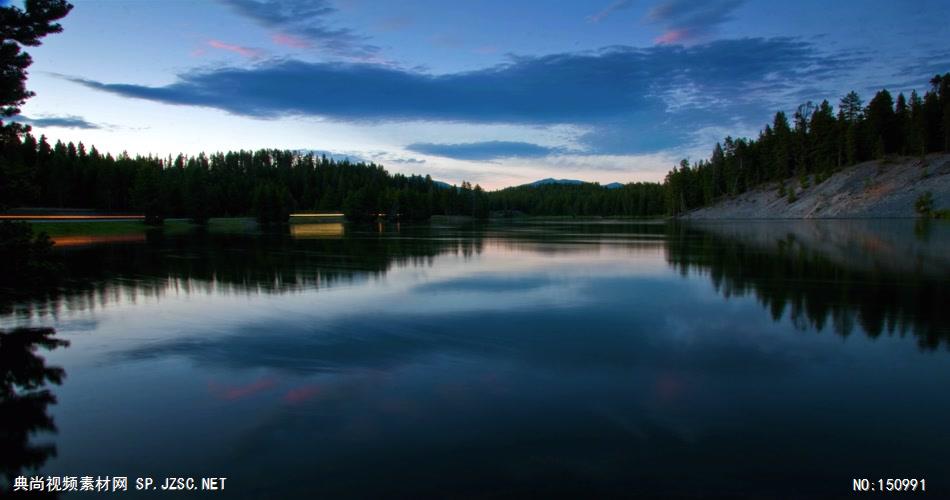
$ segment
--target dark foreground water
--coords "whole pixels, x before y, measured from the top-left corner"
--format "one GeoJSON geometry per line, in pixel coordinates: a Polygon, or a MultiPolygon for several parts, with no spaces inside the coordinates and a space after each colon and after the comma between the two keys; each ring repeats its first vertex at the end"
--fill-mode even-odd
{"type": "Polygon", "coordinates": [[[2,361],[53,397],[8,392],[3,416],[3,471],[12,476],[128,476],[130,491],[116,497],[186,497],[187,492],[135,491],[135,478],[227,477],[224,491],[203,496],[268,498],[575,497],[816,497],[851,495],[854,478],[923,478],[929,497],[950,494],[950,225],[909,221],[830,221],[818,223],[724,223],[693,227],[628,222],[500,224],[470,227],[299,225],[284,234],[150,236],[97,243],[93,237],[62,249],[71,280],[56,294],[4,303],[0,324],[7,332],[2,361]],[[11,340],[12,328],[51,327],[71,345],[29,351],[43,334],[11,340]]]}

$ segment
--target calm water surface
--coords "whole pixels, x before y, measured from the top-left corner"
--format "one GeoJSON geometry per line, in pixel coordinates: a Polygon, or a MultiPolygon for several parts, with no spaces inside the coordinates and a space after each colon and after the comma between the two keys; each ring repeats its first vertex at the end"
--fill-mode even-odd
{"type": "Polygon", "coordinates": [[[70,346],[35,353],[65,372],[61,385],[46,382],[57,401],[31,420],[3,418],[11,436],[39,430],[3,454],[10,470],[60,476],[226,476],[227,497],[280,498],[294,496],[336,498],[510,496],[842,496],[851,493],[853,478],[925,478],[932,496],[950,495],[950,351],[950,225],[909,221],[830,221],[806,223],[750,222],[690,226],[628,222],[497,224],[465,227],[297,225],[281,234],[147,236],[103,241],[79,238],[58,249],[71,273],[68,286],[49,296],[4,301],[0,327],[52,327],[70,346]]]}

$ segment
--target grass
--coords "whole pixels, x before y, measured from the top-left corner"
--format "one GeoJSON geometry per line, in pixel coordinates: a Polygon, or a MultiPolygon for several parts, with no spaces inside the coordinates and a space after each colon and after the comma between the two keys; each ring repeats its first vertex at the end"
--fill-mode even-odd
{"type": "MultiPolygon", "coordinates": [[[[45,232],[52,237],[63,236],[108,236],[144,233],[150,230],[162,231],[168,234],[178,234],[191,231],[200,227],[184,219],[165,220],[165,225],[157,227],[149,226],[140,221],[74,221],[32,222],[31,226],[35,232],[45,232]]],[[[211,218],[207,228],[209,232],[224,233],[243,233],[255,228],[256,224],[252,218],[211,218]]]]}
{"type": "Polygon", "coordinates": [[[63,236],[92,235],[98,236],[130,234],[148,231],[150,227],[139,221],[58,221],[54,222],[31,222],[34,232],[44,232],[52,237],[63,236]]]}

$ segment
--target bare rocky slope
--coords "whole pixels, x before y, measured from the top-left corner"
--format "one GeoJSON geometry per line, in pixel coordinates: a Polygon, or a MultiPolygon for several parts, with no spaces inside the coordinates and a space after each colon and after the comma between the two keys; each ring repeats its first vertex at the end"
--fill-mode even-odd
{"type": "Polygon", "coordinates": [[[928,191],[932,193],[935,209],[950,209],[950,154],[934,154],[923,157],[905,157],[866,162],[842,170],[820,184],[802,190],[796,177],[788,179],[785,186],[795,186],[796,200],[790,203],[787,197],[779,197],[778,183],[771,183],[708,207],[695,210],[684,215],[685,219],[799,219],[822,218],[907,218],[916,216],[914,205],[920,195],[928,191]]]}

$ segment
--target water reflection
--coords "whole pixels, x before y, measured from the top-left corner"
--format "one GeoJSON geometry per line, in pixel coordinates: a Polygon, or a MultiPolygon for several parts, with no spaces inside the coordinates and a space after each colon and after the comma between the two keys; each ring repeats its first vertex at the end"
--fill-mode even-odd
{"type": "Polygon", "coordinates": [[[56,403],[56,398],[47,387],[48,384],[61,384],[66,372],[62,368],[47,366],[44,358],[35,354],[38,349],[51,350],[68,346],[70,342],[54,337],[55,331],[51,328],[18,328],[10,331],[0,330],[0,405],[0,494],[10,488],[15,477],[40,469],[51,458],[56,456],[56,445],[48,443],[38,444],[32,441],[35,435],[45,433],[55,433],[57,429],[52,418],[48,413],[48,407],[56,403]]]}
{"type": "Polygon", "coordinates": [[[947,322],[938,305],[947,302],[947,226],[931,225],[922,239],[913,223],[797,224],[680,226],[661,223],[560,221],[459,226],[344,226],[342,236],[299,239],[294,234],[149,236],[146,242],[62,249],[72,282],[57,293],[14,307],[25,314],[0,319],[35,323],[43,308],[57,313],[55,326],[75,343],[62,357],[71,381],[59,391],[60,455],[44,468],[59,474],[228,475],[239,497],[294,497],[637,496],[704,496],[712,492],[727,497],[807,497],[849,490],[851,477],[896,475],[936,477],[947,468],[949,439],[938,424],[950,408],[942,384],[949,374],[943,355],[919,352],[913,338],[929,349],[947,342],[947,322]],[[810,334],[825,328],[850,337],[810,334]]]}
{"type": "Polygon", "coordinates": [[[947,226],[941,227],[940,241],[916,240],[906,231],[893,231],[894,226],[908,228],[911,223],[855,221],[805,221],[679,226],[672,228],[668,246],[668,262],[684,274],[694,272],[708,276],[717,291],[727,298],[753,295],[777,322],[787,314],[800,329],[811,327],[819,331],[828,327],[841,336],[849,336],[858,324],[869,337],[875,338],[885,333],[903,336],[910,332],[916,337],[921,348],[934,349],[942,345],[950,347],[950,316],[945,309],[950,302],[950,249],[947,245],[947,226]]]}
{"type": "MultiPolygon", "coordinates": [[[[0,297],[0,314],[26,315],[52,313],[64,310],[84,310],[139,298],[160,297],[170,292],[228,294],[285,293],[364,281],[384,274],[393,266],[426,266],[436,255],[457,253],[465,255],[478,254],[481,250],[482,238],[476,237],[401,238],[391,233],[376,234],[357,231],[348,238],[307,238],[299,240],[295,234],[223,235],[200,232],[185,235],[165,236],[160,233],[150,232],[144,244],[118,244],[60,249],[68,274],[66,282],[55,290],[44,289],[24,300],[22,296],[0,297]]],[[[321,224],[321,235],[338,230],[339,224],[321,224]]]]}
{"type": "MultiPolygon", "coordinates": [[[[292,224],[286,234],[240,235],[195,234],[173,237],[152,233],[145,244],[126,242],[102,246],[61,249],[71,275],[65,286],[24,300],[0,299],[0,313],[25,315],[92,308],[174,293],[235,294],[285,293],[359,283],[385,275],[393,266],[429,267],[439,255],[479,256],[486,247],[500,252],[539,255],[591,255],[610,247],[645,255],[664,248],[668,264],[684,274],[695,273],[706,276],[724,297],[753,295],[777,322],[786,315],[801,328],[830,329],[845,337],[858,326],[870,336],[913,333],[922,347],[931,348],[950,343],[950,317],[941,310],[950,300],[950,238],[947,224],[901,221],[809,221],[688,225],[628,222],[573,223],[563,222],[479,225],[456,227],[419,226],[345,227],[342,223],[292,224]]],[[[530,288],[530,282],[505,281],[499,284],[480,283],[481,288],[530,288]]],[[[430,288],[450,286],[445,283],[431,283],[430,288]]]]}

